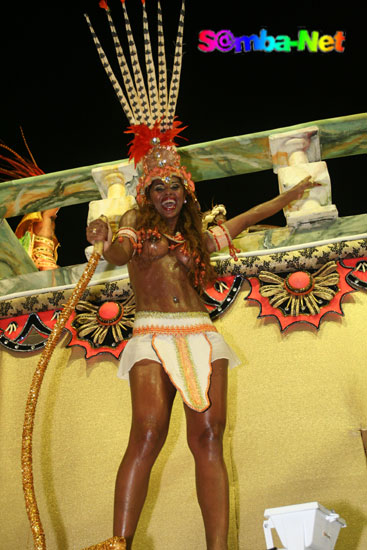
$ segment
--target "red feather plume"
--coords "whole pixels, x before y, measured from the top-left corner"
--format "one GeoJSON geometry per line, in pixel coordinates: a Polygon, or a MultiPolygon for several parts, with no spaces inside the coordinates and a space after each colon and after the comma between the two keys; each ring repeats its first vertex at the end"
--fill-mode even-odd
{"type": "Polygon", "coordinates": [[[106,0],[100,0],[99,5],[99,7],[106,10],[107,11],[109,11],[109,8],[107,3],[106,0]]]}
{"type": "Polygon", "coordinates": [[[4,180],[2,176],[6,176],[5,181],[9,180],[9,175],[11,179],[19,179],[34,176],[42,175],[45,173],[37,165],[33,158],[30,160],[24,158],[15,151],[3,143],[0,143],[0,147],[6,150],[9,154],[5,155],[0,154],[0,160],[3,161],[0,165],[0,179],[4,180]]]}
{"type": "Polygon", "coordinates": [[[124,132],[134,134],[134,138],[129,144],[129,159],[134,161],[136,166],[143,157],[153,148],[152,138],[158,138],[160,145],[165,147],[174,146],[178,146],[174,139],[178,138],[187,139],[179,135],[187,126],[182,127],[180,121],[174,120],[171,128],[162,131],[160,126],[161,121],[157,120],[152,128],[150,128],[145,124],[132,125],[124,132]]]}

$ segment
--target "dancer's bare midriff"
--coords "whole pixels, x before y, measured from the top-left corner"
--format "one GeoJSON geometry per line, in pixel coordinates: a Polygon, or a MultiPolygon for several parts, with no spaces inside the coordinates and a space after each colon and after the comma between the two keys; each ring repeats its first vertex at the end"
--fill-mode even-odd
{"type": "Polygon", "coordinates": [[[197,292],[193,287],[189,279],[187,265],[189,259],[181,253],[179,249],[169,250],[167,238],[163,237],[155,242],[145,241],[141,255],[135,255],[128,264],[130,280],[136,299],[136,311],[145,311],[178,312],[199,311],[207,311],[197,292]]]}

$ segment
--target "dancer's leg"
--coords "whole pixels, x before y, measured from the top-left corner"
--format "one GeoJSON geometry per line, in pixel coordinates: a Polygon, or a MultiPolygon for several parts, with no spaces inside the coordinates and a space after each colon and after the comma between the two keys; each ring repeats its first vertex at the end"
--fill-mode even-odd
{"type": "Polygon", "coordinates": [[[172,406],[176,390],[160,364],[149,360],[144,360],[134,365],[130,372],[130,384],[132,404],[132,424],[128,446],[118,471],[115,490],[114,535],[125,536],[127,543],[127,549],[131,548],[132,541],[143,505],[146,497],[151,469],[163,445],[167,435],[172,406]]]}
{"type": "Polygon", "coordinates": [[[195,460],[197,494],[204,521],[207,545],[207,550],[227,550],[228,525],[229,521],[229,499],[228,478],[222,450],[222,442],[226,421],[227,387],[227,360],[221,359],[214,362],[209,395],[211,405],[208,410],[202,413],[193,410],[185,406],[188,443],[195,460]]]}

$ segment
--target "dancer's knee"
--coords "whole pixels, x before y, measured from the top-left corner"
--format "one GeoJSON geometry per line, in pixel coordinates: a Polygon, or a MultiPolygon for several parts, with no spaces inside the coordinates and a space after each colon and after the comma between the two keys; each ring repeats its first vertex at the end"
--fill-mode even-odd
{"type": "Polygon", "coordinates": [[[168,430],[168,426],[163,425],[159,422],[151,421],[141,421],[133,424],[131,431],[129,445],[130,449],[133,449],[137,458],[142,460],[151,458],[155,459],[163,445],[167,435],[168,430]]]}
{"type": "Polygon", "coordinates": [[[207,460],[216,460],[222,456],[223,446],[223,437],[225,426],[219,422],[213,425],[207,426],[200,431],[188,435],[188,444],[191,451],[195,458],[203,457],[207,460]]]}

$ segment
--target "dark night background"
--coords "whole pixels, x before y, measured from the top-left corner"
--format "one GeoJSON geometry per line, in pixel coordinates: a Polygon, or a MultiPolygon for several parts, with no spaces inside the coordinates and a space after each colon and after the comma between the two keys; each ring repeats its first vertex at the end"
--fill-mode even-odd
{"type": "MultiPolygon", "coordinates": [[[[362,3],[353,4],[329,2],[261,2],[186,0],[186,11],[184,57],[177,115],[188,127],[184,134],[190,144],[329,118],[365,112],[364,59],[364,43],[362,3]],[[204,29],[218,30],[229,29],[236,36],[258,34],[261,28],[266,28],[269,35],[288,35],[295,39],[300,28],[332,35],[339,29],[346,34],[345,52],[316,53],[302,52],[280,53],[203,53],[198,50],[198,33],[204,29]]],[[[110,51],[110,38],[105,16],[97,1],[69,2],[14,2],[1,10],[0,28],[2,109],[0,139],[22,154],[26,153],[19,129],[22,125],[31,151],[46,173],[126,158],[129,137],[124,134],[126,119],[100,62],[83,16],[87,11],[106,51],[110,51]]],[[[227,179],[198,183],[197,192],[203,209],[209,208],[213,202],[224,202],[230,217],[277,194],[277,177],[271,170],[227,179]]],[[[363,189],[366,170],[366,159],[365,155],[328,161],[334,200],[341,216],[364,213],[363,189]]],[[[84,262],[84,232],[87,204],[60,209],[55,230],[60,241],[59,264],[65,265],[84,262]]],[[[168,64],[173,55],[180,0],[161,0],[166,36],[166,51],[168,64]]],[[[140,0],[127,0],[127,7],[136,38],[141,27],[140,0]]],[[[118,0],[109,0],[115,22],[122,30],[122,15],[118,0]]],[[[147,9],[151,16],[151,29],[155,24],[156,0],[147,0],[147,9]]],[[[283,214],[278,214],[270,222],[284,225],[283,214]]],[[[19,218],[8,219],[13,229],[19,218]]]]}

